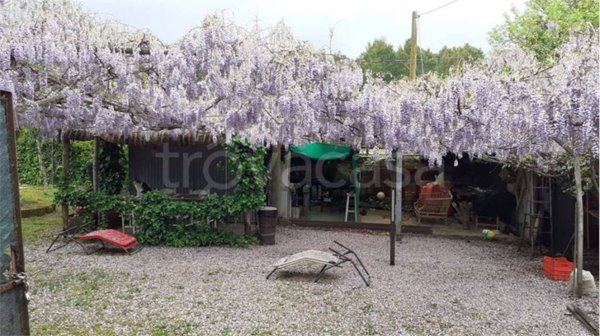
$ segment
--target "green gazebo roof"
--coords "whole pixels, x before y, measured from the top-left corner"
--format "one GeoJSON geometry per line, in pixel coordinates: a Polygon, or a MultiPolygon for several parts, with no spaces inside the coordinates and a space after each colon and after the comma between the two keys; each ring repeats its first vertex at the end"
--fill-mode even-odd
{"type": "Polygon", "coordinates": [[[304,155],[312,159],[321,160],[332,160],[345,158],[351,155],[351,149],[350,147],[334,145],[330,144],[318,143],[308,143],[301,147],[291,146],[291,152],[298,153],[304,155]]]}

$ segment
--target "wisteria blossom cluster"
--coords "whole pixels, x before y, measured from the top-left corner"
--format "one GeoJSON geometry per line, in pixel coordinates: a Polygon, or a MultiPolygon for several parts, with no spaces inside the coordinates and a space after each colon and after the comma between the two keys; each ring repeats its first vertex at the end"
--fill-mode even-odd
{"type": "Polygon", "coordinates": [[[593,29],[574,33],[570,40],[560,48],[560,57],[552,67],[538,63],[533,55],[516,47],[492,52],[483,64],[464,67],[443,81],[432,77],[423,77],[412,83],[400,82],[387,87],[373,88],[370,94],[365,90],[360,97],[368,99],[360,109],[368,110],[375,100],[381,105],[372,111],[376,117],[368,119],[372,126],[364,129],[378,129],[370,139],[373,143],[389,148],[403,148],[408,151],[424,154],[431,159],[439,159],[449,151],[456,153],[466,152],[481,155],[493,153],[501,160],[510,156],[534,158],[543,163],[542,157],[555,157],[569,151],[578,156],[587,151],[598,157],[599,110],[598,105],[599,66],[598,31],[593,29]]]}
{"type": "Polygon", "coordinates": [[[283,23],[265,30],[255,26],[244,29],[219,14],[207,16],[201,24],[172,45],[164,45],[150,33],[96,18],[67,1],[9,1],[0,6],[0,88],[15,92],[20,125],[39,128],[46,136],[57,136],[73,130],[100,137],[111,134],[121,138],[134,134],[150,137],[158,131],[174,139],[187,135],[210,134],[215,138],[229,139],[234,135],[245,137],[253,144],[300,144],[307,141],[347,143],[355,147],[380,147],[422,154],[435,161],[447,152],[494,153],[500,158],[516,155],[560,154],[566,149],[578,152],[591,151],[598,156],[598,32],[594,30],[576,32],[560,51],[560,57],[552,67],[539,64],[533,56],[516,47],[492,52],[485,63],[459,69],[443,81],[430,74],[413,82],[401,81],[388,84],[364,74],[355,62],[314,50],[309,44],[297,40],[283,23]]]}

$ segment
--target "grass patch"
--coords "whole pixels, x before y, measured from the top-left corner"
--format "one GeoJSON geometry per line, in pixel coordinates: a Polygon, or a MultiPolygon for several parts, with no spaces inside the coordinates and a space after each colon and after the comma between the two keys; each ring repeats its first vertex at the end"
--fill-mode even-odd
{"type": "Polygon", "coordinates": [[[36,335],[57,335],[61,334],[78,335],[89,335],[90,332],[77,325],[72,325],[56,323],[42,323],[38,324],[34,323],[31,326],[31,335],[35,336],[36,335]]]}
{"type": "Polygon", "coordinates": [[[250,335],[255,336],[272,336],[273,334],[271,331],[258,329],[254,329],[251,333],[250,335]]]}
{"type": "Polygon", "coordinates": [[[450,329],[454,327],[454,324],[447,322],[439,322],[439,327],[444,331],[448,331],[446,330],[450,329]]]}
{"type": "Polygon", "coordinates": [[[127,293],[134,294],[141,293],[142,291],[140,287],[133,285],[127,285],[127,293]]]}
{"type": "Polygon", "coordinates": [[[31,326],[31,335],[34,336],[41,335],[39,336],[48,335],[77,335],[82,336],[86,335],[103,336],[115,336],[117,334],[114,328],[102,326],[97,324],[93,325],[90,330],[85,326],[74,325],[61,323],[42,323],[38,324],[34,323],[31,326]]]}
{"type": "Polygon", "coordinates": [[[377,333],[377,331],[375,327],[372,323],[368,323],[366,327],[366,334],[369,335],[376,335],[377,333]]]}
{"type": "Polygon", "coordinates": [[[47,238],[62,230],[62,219],[56,212],[38,217],[31,217],[22,219],[22,231],[24,243],[34,243],[38,242],[43,238],[47,238]]]}
{"type": "Polygon", "coordinates": [[[172,321],[162,324],[157,325],[152,329],[151,334],[153,336],[182,335],[188,335],[192,334],[195,326],[191,323],[187,321],[183,321],[179,320],[180,321],[172,321]]]}
{"type": "Polygon", "coordinates": [[[57,275],[50,272],[44,272],[37,267],[29,267],[29,271],[32,275],[32,287],[31,287],[33,294],[37,294],[40,291],[47,291],[52,294],[58,293],[68,289],[72,280],[71,276],[65,275],[57,275]]]}
{"type": "Polygon", "coordinates": [[[362,310],[364,314],[368,314],[372,312],[373,310],[373,305],[369,303],[370,304],[367,304],[360,309],[362,310]]]}
{"type": "Polygon", "coordinates": [[[403,325],[402,328],[403,329],[409,334],[412,335],[427,335],[427,334],[424,329],[423,326],[419,325],[403,325]]]}
{"type": "Polygon", "coordinates": [[[51,293],[55,293],[59,291],[61,289],[61,285],[59,281],[50,281],[52,282],[48,283],[48,288],[51,293]]]}
{"type": "Polygon", "coordinates": [[[89,272],[79,272],[72,280],[72,286],[67,290],[71,291],[69,295],[71,299],[69,303],[73,306],[82,308],[99,309],[101,310],[107,307],[107,303],[102,295],[103,290],[115,280],[110,274],[103,270],[99,269],[94,269],[89,272]]]}
{"type": "Polygon", "coordinates": [[[21,202],[21,208],[24,209],[36,208],[42,206],[47,206],[53,204],[54,195],[56,188],[49,186],[50,187],[37,186],[25,185],[21,185],[19,189],[20,196],[21,202]]]}

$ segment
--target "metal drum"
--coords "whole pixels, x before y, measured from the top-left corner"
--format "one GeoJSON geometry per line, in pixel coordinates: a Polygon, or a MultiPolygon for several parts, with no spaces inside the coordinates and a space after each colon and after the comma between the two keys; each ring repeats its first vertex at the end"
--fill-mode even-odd
{"type": "Polygon", "coordinates": [[[277,208],[273,207],[266,206],[259,209],[258,213],[259,215],[259,236],[260,240],[263,245],[271,245],[275,244],[275,239],[276,227],[278,219],[277,214],[277,208]]]}

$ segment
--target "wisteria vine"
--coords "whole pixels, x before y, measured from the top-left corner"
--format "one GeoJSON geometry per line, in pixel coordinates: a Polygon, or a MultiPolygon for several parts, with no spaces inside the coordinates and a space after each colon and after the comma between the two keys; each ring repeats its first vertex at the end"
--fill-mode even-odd
{"type": "Polygon", "coordinates": [[[0,1],[0,88],[14,92],[21,126],[35,127],[48,137],[56,137],[72,131],[84,132],[89,136],[106,137],[107,133],[122,139],[134,133],[149,139],[158,131],[172,138],[205,134],[228,141],[235,136],[246,138],[251,144],[301,144],[307,141],[342,142],[357,147],[377,147],[421,154],[438,161],[449,151],[479,155],[493,153],[499,158],[547,155],[557,156],[567,151],[598,154],[598,59],[598,32],[594,29],[575,32],[559,51],[559,57],[552,67],[538,63],[534,56],[516,47],[491,52],[485,63],[463,67],[443,80],[429,74],[413,82],[401,81],[388,84],[363,74],[356,62],[315,50],[309,44],[297,40],[283,23],[265,30],[257,26],[245,28],[236,25],[221,14],[208,15],[201,24],[172,45],[164,45],[151,33],[97,18],[68,1],[0,1]]]}

